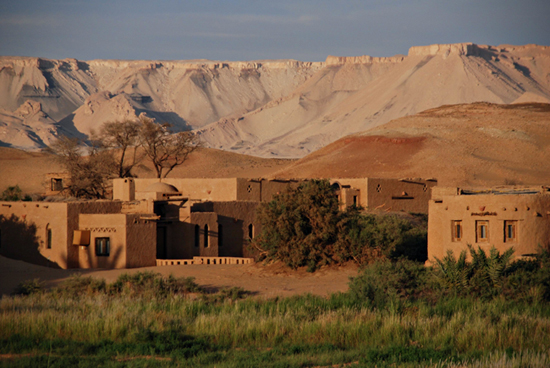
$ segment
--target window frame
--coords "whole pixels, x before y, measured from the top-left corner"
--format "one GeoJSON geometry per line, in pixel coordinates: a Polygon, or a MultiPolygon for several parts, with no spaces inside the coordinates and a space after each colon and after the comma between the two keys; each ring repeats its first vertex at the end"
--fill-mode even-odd
{"type": "Polygon", "coordinates": [[[63,179],[61,178],[51,178],[50,188],[52,192],[58,192],[63,190],[63,179]]]}
{"type": "Polygon", "coordinates": [[[96,237],[94,241],[95,245],[95,255],[98,257],[109,257],[110,255],[110,237],[96,237]],[[105,241],[105,249],[101,249],[101,241],[105,241]]]}
{"type": "Polygon", "coordinates": [[[452,220],[451,223],[451,231],[452,241],[455,242],[461,242],[463,237],[464,232],[463,231],[463,227],[462,220],[452,220]]]}
{"type": "Polygon", "coordinates": [[[489,241],[489,221],[487,220],[476,220],[476,243],[488,243],[489,241]],[[482,237],[482,229],[485,228],[485,237],[482,237]]]}
{"type": "Polygon", "coordinates": [[[504,242],[507,243],[517,243],[518,241],[518,224],[519,224],[517,220],[505,220],[504,223],[504,242]],[[509,230],[511,226],[513,230],[513,237],[509,237],[509,230]]]}

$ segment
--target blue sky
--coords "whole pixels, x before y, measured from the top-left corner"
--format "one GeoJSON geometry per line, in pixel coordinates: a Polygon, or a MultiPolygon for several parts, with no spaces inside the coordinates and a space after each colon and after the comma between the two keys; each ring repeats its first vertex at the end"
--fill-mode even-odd
{"type": "Polygon", "coordinates": [[[304,0],[254,0],[213,0],[191,1],[163,0],[152,1],[134,0],[0,0],[0,55],[33,56],[59,59],[71,57],[82,60],[101,59],[145,59],[168,60],[198,59],[227,60],[290,59],[309,61],[322,61],[329,55],[349,56],[356,55],[387,56],[407,53],[410,46],[444,43],[472,42],[480,44],[524,44],[531,43],[550,45],[550,0],[304,0]]]}

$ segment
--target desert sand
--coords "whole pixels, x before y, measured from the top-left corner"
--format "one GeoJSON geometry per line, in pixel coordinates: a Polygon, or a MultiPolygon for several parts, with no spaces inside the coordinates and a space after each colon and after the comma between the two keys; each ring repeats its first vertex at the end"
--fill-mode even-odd
{"type": "Polygon", "coordinates": [[[162,266],[133,269],[101,270],[65,270],[48,268],[10,259],[0,256],[0,296],[12,293],[20,282],[37,278],[44,281],[46,287],[55,286],[72,275],[77,274],[104,279],[108,282],[113,282],[122,274],[149,271],[177,277],[194,277],[196,282],[210,292],[214,292],[225,287],[240,287],[254,295],[265,298],[280,296],[289,296],[308,293],[324,296],[337,292],[345,292],[348,288],[349,277],[357,276],[358,268],[352,264],[340,267],[322,268],[314,273],[308,273],[303,269],[293,271],[283,266],[277,264],[269,265],[258,264],[238,265],[208,265],[162,266]]]}

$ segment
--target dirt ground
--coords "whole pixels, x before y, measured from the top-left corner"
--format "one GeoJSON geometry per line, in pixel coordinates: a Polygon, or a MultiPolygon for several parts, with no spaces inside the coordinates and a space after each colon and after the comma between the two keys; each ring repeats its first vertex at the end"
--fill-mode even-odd
{"type": "Polygon", "coordinates": [[[194,277],[197,283],[212,292],[224,287],[240,287],[259,297],[266,298],[278,296],[289,296],[308,293],[324,296],[337,292],[345,292],[348,288],[349,277],[357,276],[358,267],[353,265],[326,267],[310,274],[303,269],[294,271],[279,264],[265,265],[261,263],[245,265],[193,265],[163,266],[129,269],[103,270],[79,270],[75,269],[67,270],[47,268],[0,256],[0,295],[10,294],[23,281],[38,278],[46,283],[46,287],[52,287],[74,274],[80,274],[104,279],[108,282],[114,282],[122,273],[133,273],[141,271],[151,271],[160,273],[167,276],[171,274],[177,277],[194,277]]]}

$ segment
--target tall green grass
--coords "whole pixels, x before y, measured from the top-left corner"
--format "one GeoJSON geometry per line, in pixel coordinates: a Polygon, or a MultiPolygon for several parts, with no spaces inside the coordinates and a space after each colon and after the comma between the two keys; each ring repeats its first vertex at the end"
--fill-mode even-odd
{"type": "Polygon", "coordinates": [[[428,281],[417,282],[410,279],[423,280],[428,276],[408,264],[394,266],[397,270],[380,272],[375,268],[366,269],[362,275],[351,282],[351,292],[334,294],[327,298],[309,295],[274,299],[246,298],[242,290],[227,290],[213,295],[207,294],[190,279],[165,278],[156,274],[124,275],[114,283],[83,277],[75,277],[59,287],[48,291],[40,291],[34,286],[25,294],[0,299],[0,354],[16,354],[12,359],[0,358],[0,366],[141,366],[292,367],[327,366],[352,363],[357,366],[396,366],[400,367],[433,366],[526,366],[541,367],[550,366],[550,305],[544,302],[534,303],[497,297],[490,300],[459,295],[436,298],[425,290],[428,281]],[[365,285],[373,282],[380,283],[380,288],[365,285]],[[379,275],[386,275],[386,284],[380,282],[379,275]]]}

